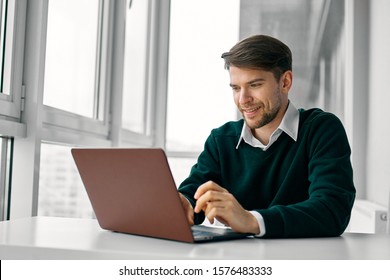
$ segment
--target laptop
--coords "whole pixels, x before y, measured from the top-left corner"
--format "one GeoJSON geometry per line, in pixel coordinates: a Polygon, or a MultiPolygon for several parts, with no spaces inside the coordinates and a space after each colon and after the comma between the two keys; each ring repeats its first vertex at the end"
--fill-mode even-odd
{"type": "Polygon", "coordinates": [[[107,230],[124,233],[172,240],[192,243],[201,242],[227,240],[247,237],[251,234],[236,233],[229,228],[210,227],[199,225],[192,226],[188,223],[164,150],[156,148],[136,149],[106,148],[75,148],[71,151],[100,227],[107,230]]]}

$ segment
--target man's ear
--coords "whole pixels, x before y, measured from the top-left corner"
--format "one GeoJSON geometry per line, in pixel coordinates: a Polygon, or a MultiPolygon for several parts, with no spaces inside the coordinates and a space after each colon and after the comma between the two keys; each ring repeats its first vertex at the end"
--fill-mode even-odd
{"type": "Polygon", "coordinates": [[[288,93],[291,88],[292,84],[293,76],[292,71],[289,70],[284,73],[283,74],[281,78],[281,88],[283,92],[288,93]]]}

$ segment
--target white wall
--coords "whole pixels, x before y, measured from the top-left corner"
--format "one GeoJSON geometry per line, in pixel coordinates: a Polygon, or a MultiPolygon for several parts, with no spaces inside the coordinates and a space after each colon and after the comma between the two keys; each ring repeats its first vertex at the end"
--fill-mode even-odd
{"type": "Polygon", "coordinates": [[[369,105],[368,133],[367,160],[367,199],[388,206],[389,202],[390,182],[390,78],[390,54],[389,50],[390,42],[390,1],[385,0],[370,1],[370,31],[369,72],[369,105]]]}

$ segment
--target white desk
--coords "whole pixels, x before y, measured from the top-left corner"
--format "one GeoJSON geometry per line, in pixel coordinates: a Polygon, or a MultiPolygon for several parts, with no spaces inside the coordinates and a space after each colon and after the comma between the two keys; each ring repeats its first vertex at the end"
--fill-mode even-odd
{"type": "Polygon", "coordinates": [[[63,218],[33,217],[34,218],[18,219],[10,221],[0,222],[0,259],[153,259],[245,259],[265,259],[269,260],[308,259],[318,260],[323,259],[390,259],[390,235],[381,235],[350,233],[346,233],[340,237],[328,238],[280,239],[250,239],[198,244],[189,244],[178,242],[130,235],[101,230],[96,220],[63,218]]]}

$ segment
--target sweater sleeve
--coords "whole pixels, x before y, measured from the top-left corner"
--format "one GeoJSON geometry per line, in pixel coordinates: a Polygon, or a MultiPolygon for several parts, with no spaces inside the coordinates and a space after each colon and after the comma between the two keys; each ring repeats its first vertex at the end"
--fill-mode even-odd
{"type": "MultiPolygon", "coordinates": [[[[306,149],[308,165],[308,177],[309,183],[308,198],[304,201],[289,205],[274,205],[266,209],[261,209],[257,211],[263,216],[267,231],[265,237],[306,237],[329,236],[337,236],[343,233],[348,224],[355,196],[355,192],[350,157],[351,152],[343,125],[337,117],[328,113],[322,113],[309,122],[310,127],[307,131],[306,138],[306,149]]],[[[294,186],[298,188],[301,186],[294,186]]]]}
{"type": "MultiPolygon", "coordinates": [[[[216,143],[212,132],[210,136],[207,139],[205,143],[203,152],[199,156],[197,162],[191,169],[189,177],[182,182],[177,190],[181,193],[188,199],[193,207],[195,207],[195,202],[194,195],[198,187],[202,184],[210,180],[219,183],[221,180],[218,151],[216,143]]],[[[202,211],[198,214],[195,213],[195,224],[199,224],[203,222],[205,218],[204,212],[202,211]]]]}

